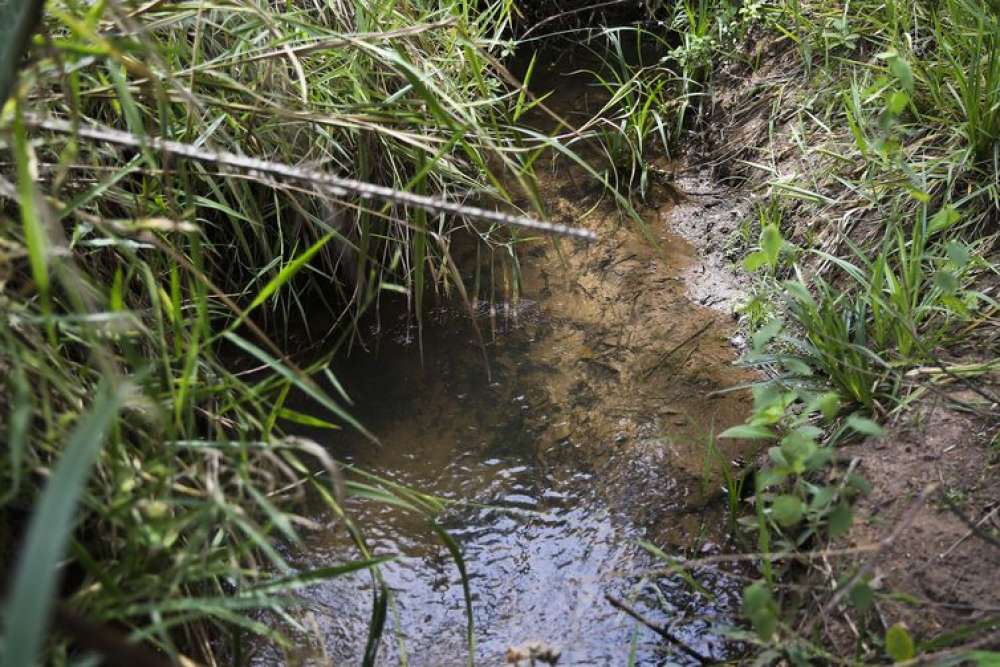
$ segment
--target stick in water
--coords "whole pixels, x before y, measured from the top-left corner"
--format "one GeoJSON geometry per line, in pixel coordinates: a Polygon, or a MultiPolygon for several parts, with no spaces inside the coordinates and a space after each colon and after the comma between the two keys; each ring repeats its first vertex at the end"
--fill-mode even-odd
{"type": "Polygon", "coordinates": [[[604,596],[610,604],[649,628],[661,636],[690,657],[694,659],[700,664],[706,664],[711,661],[679,638],[666,627],[649,619],[619,598],[608,593],[604,596]]]}

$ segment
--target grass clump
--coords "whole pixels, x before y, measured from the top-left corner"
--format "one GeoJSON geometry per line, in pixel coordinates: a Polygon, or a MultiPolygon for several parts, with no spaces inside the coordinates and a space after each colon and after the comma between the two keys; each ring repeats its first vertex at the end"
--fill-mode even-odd
{"type": "MultiPolygon", "coordinates": [[[[289,323],[304,322],[317,337],[335,330],[343,342],[358,334],[357,317],[387,291],[407,293],[419,318],[427,291],[462,289],[446,249],[455,230],[470,230],[487,243],[511,238],[495,217],[473,225],[460,205],[505,203],[511,186],[532,194],[530,168],[523,165],[507,118],[517,96],[493,72],[511,17],[509,3],[408,0],[310,5],[78,2],[50,1],[0,117],[0,416],[7,443],[0,465],[4,562],[10,581],[63,582],[59,608],[117,629],[167,655],[212,659],[225,635],[258,634],[280,644],[285,639],[253,615],[259,609],[281,614],[289,591],[319,579],[377,565],[361,547],[359,561],[314,572],[297,572],[274,545],[278,539],[295,544],[307,520],[288,509],[308,477],[327,489],[323,496],[337,511],[346,492],[406,499],[403,489],[339,483],[337,467],[322,448],[282,431],[288,422],[364,429],[350,417],[347,399],[326,367],[332,353],[307,359],[286,354],[289,323]],[[68,541],[49,544],[44,558],[17,561],[17,548],[48,531],[68,541]],[[316,173],[361,181],[392,197],[333,186],[309,176],[316,173]],[[306,416],[283,406],[292,390],[311,397],[315,412],[306,416]],[[80,448],[89,454],[71,485],[60,463],[80,448]],[[31,507],[61,506],[54,525],[39,526],[31,507]],[[413,206],[404,193],[450,202],[446,207],[413,206]],[[267,170],[246,158],[284,167],[292,179],[267,170]]],[[[58,664],[73,660],[82,638],[61,636],[44,644],[46,659],[58,664]]],[[[24,638],[5,633],[3,655],[38,656],[45,634],[24,638]]],[[[23,596],[14,588],[3,627],[12,632],[23,596]]],[[[380,625],[375,618],[368,654],[373,661],[380,625]]],[[[414,503],[415,509],[433,515],[436,504],[414,503]]]]}

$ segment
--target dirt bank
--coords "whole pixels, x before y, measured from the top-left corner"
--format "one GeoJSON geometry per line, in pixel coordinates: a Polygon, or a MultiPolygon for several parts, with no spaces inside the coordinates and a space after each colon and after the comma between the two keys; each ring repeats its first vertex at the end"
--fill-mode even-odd
{"type": "MultiPolygon", "coordinates": [[[[925,369],[908,374],[900,388],[900,397],[912,396],[901,409],[875,416],[889,420],[887,436],[847,446],[841,455],[871,483],[872,492],[858,502],[855,524],[841,546],[871,545],[896,533],[891,546],[876,556],[872,584],[879,592],[873,626],[842,614],[823,622],[829,636],[848,656],[860,645],[879,637],[895,622],[903,622],[924,642],[969,628],[972,637],[987,636],[1000,625],[1000,549],[996,545],[1000,531],[1000,458],[995,442],[1000,429],[996,404],[983,397],[996,395],[993,379],[979,372],[966,383],[925,369]],[[931,484],[935,490],[926,503],[908,515],[915,498],[931,484]],[[977,527],[974,531],[959,513],[977,527]]],[[[849,241],[862,246],[884,230],[871,203],[861,200],[838,175],[851,172],[854,167],[836,162],[837,142],[851,142],[847,129],[810,122],[801,111],[817,93],[803,73],[800,53],[786,39],[772,37],[755,41],[755,67],[729,63],[716,71],[713,112],[692,155],[714,181],[731,184],[750,197],[781,202],[784,236],[804,249],[843,254],[849,241]]],[[[829,563],[822,586],[831,587],[868,558],[829,563]]],[[[747,240],[756,238],[757,229],[751,224],[749,233],[715,241],[716,248],[730,248],[735,260],[745,253],[747,240]]],[[[982,364],[981,353],[955,350],[948,365],[982,364]]],[[[823,272],[830,266],[804,255],[800,261],[807,276],[823,272]]]]}
{"type": "MultiPolygon", "coordinates": [[[[1000,516],[1000,450],[996,446],[997,427],[994,421],[976,414],[975,408],[982,408],[982,397],[967,390],[952,390],[923,400],[896,418],[885,437],[844,448],[844,453],[857,461],[858,469],[872,485],[872,492],[857,503],[855,524],[846,541],[847,546],[858,546],[890,539],[889,547],[874,557],[872,587],[884,594],[877,598],[876,607],[881,623],[887,627],[902,621],[919,640],[929,641],[951,631],[979,626],[980,637],[1000,627],[1000,516]],[[926,489],[933,489],[925,502],[914,505],[926,489]]],[[[841,626],[838,635],[850,645],[858,640],[848,626],[841,626]]]]}

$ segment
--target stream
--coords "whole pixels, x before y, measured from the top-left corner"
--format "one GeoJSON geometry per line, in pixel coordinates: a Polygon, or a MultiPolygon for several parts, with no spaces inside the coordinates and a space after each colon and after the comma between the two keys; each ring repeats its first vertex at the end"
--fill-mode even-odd
{"type": "MultiPolygon", "coordinates": [[[[461,547],[472,593],[476,664],[501,665],[508,647],[539,639],[561,650],[560,665],[625,665],[696,664],[653,631],[611,606],[605,595],[618,597],[710,660],[726,659],[729,649],[715,626],[735,619],[742,584],[708,568],[694,572],[701,593],[676,576],[635,573],[663,565],[643,543],[680,555],[716,554],[726,539],[726,519],[719,506],[720,466],[753,452],[746,443],[722,441],[710,452],[711,435],[743,420],[750,410],[747,391],[722,391],[752,378],[735,365],[732,316],[694,302],[700,265],[697,251],[672,228],[678,209],[666,195],[645,211],[646,233],[623,221],[592,180],[564,161],[550,160],[538,167],[541,192],[552,221],[585,226],[599,234],[597,243],[543,240],[519,244],[520,291],[513,303],[498,299],[477,304],[475,319],[459,305],[439,305],[426,313],[421,342],[412,316],[383,314],[366,337],[368,351],[358,349],[332,369],[354,400],[353,414],[378,437],[380,445],[350,433],[299,428],[299,434],[327,445],[335,457],[392,481],[455,502],[439,520],[461,547]]],[[[379,569],[392,595],[377,664],[445,667],[467,664],[466,608],[457,564],[423,517],[392,505],[360,501],[348,504],[373,553],[400,555],[379,569]]],[[[279,657],[269,649],[254,664],[361,664],[372,606],[373,578],[364,570],[305,589],[296,650],[279,657]]],[[[330,528],[309,533],[305,544],[287,555],[297,568],[327,567],[359,556],[346,531],[317,504],[312,518],[330,528]]],[[[588,91],[563,83],[551,72],[544,81],[558,90],[551,103],[569,116],[586,108],[588,91]]]]}

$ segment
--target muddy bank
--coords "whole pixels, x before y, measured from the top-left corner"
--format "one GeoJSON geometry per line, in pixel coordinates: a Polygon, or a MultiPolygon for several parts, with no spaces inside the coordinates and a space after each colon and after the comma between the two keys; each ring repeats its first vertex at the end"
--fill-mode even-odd
{"type": "MultiPolygon", "coordinates": [[[[970,385],[933,368],[912,370],[899,384],[903,408],[874,416],[888,420],[887,436],[852,444],[840,451],[841,465],[830,475],[837,481],[848,468],[863,475],[873,490],[857,501],[854,525],[839,546],[870,546],[897,533],[890,548],[875,557],[871,586],[878,591],[874,615],[860,615],[842,608],[821,623],[828,639],[846,655],[874,644],[864,621],[874,620],[876,637],[897,622],[906,624],[919,642],[942,638],[941,646],[927,645],[929,651],[954,643],[962,644],[964,631],[986,638],[998,628],[1000,551],[990,541],[1000,535],[997,436],[996,402],[983,397],[997,395],[996,378],[981,372],[968,376],[970,385]],[[927,502],[908,515],[916,498],[932,484],[935,490],[927,502]],[[978,538],[970,522],[987,537],[978,538]]],[[[886,230],[878,197],[861,202],[849,185],[856,165],[838,158],[840,145],[852,142],[847,129],[806,119],[807,100],[817,97],[815,81],[804,75],[801,54],[786,38],[761,32],[748,38],[757,56],[752,67],[735,61],[722,65],[714,74],[713,112],[689,155],[716,182],[734,186],[750,197],[780,205],[783,236],[803,249],[850,257],[849,244],[869,248],[886,230]]],[[[994,349],[993,336],[969,329],[940,352],[944,364],[958,368],[991,363],[984,351],[994,349]]],[[[823,589],[831,590],[868,558],[829,561],[818,576],[823,589]]],[[[750,234],[733,233],[721,242],[736,261],[746,253],[758,230],[750,225],[750,234]]],[[[805,253],[799,259],[804,274],[829,276],[831,263],[805,253]]]]}

